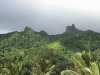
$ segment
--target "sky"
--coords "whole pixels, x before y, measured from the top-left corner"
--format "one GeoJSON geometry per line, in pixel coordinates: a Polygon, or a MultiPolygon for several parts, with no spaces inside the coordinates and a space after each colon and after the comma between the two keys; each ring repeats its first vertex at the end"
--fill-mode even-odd
{"type": "Polygon", "coordinates": [[[49,34],[58,34],[63,33],[68,25],[72,25],[74,23],[76,27],[77,28],[83,30],[90,30],[88,29],[98,32],[100,32],[100,0],[0,0],[0,33],[5,33],[15,31],[23,31],[23,29],[27,26],[31,27],[34,31],[38,31],[43,30],[47,32],[49,34]]]}

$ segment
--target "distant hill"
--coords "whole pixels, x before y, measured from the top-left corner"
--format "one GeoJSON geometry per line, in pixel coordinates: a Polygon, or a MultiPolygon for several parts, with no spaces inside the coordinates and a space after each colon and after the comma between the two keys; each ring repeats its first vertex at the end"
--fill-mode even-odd
{"type": "Polygon", "coordinates": [[[43,30],[42,30],[39,32],[34,31],[34,30],[29,27],[25,27],[24,31],[20,32],[14,31],[16,32],[12,32],[5,34],[0,34],[0,41],[1,41],[9,37],[15,33],[23,34],[23,32],[30,35],[30,34],[34,35],[32,34],[37,34],[45,38],[47,38],[48,37],[50,41],[53,41],[61,39],[65,37],[66,37],[78,34],[82,32],[82,31],[76,28],[74,24],[71,25],[73,26],[67,26],[65,32],[61,34],[53,35],[48,35],[47,32],[46,32],[43,30]]]}
{"type": "Polygon", "coordinates": [[[68,75],[73,73],[78,75],[78,73],[81,74],[86,74],[86,75],[94,73],[93,71],[92,73],[92,68],[96,69],[95,73],[96,72],[98,72],[94,75],[98,75],[96,74],[99,73],[100,59],[100,33],[95,32],[91,30],[83,31],[80,30],[76,28],[74,24],[71,25],[73,26],[67,26],[65,32],[61,34],[53,35],[49,35],[43,30],[39,32],[34,31],[34,30],[29,27],[25,27],[23,31],[19,32],[17,32],[17,31],[5,34],[1,34],[0,37],[0,75],[50,75],[59,75],[68,74],[68,75]],[[88,70],[86,69],[84,68],[88,68],[88,70]],[[89,69],[89,73],[88,71],[89,69]]]}
{"type": "Polygon", "coordinates": [[[82,31],[76,28],[74,24],[71,25],[73,26],[68,26],[67,25],[66,30],[62,35],[66,36],[77,35],[75,34],[80,34],[82,31]]]}
{"type": "Polygon", "coordinates": [[[13,34],[17,32],[18,31],[13,31],[15,32],[12,32],[4,34],[0,34],[0,41],[1,41],[9,37],[13,34]]]}
{"type": "Polygon", "coordinates": [[[88,30],[81,33],[82,34],[72,36],[64,39],[64,41],[63,39],[61,43],[63,43],[61,44],[67,47],[71,50],[75,51],[76,50],[80,51],[87,50],[94,50],[92,51],[99,49],[100,49],[100,33],[95,32],[91,30],[88,30]]]}
{"type": "Polygon", "coordinates": [[[34,47],[38,47],[46,44],[49,43],[49,38],[42,37],[41,35],[35,33],[35,31],[34,31],[29,27],[25,27],[24,31],[20,32],[14,32],[6,34],[5,34],[2,36],[0,38],[4,38],[0,41],[0,51],[2,52],[4,50],[12,50],[12,48],[15,48],[21,50],[22,49],[26,49],[34,47]]]}
{"type": "Polygon", "coordinates": [[[74,24],[71,25],[73,26],[67,26],[65,32],[61,34],[53,35],[51,35],[49,36],[51,41],[61,40],[67,37],[68,37],[82,33],[83,31],[76,28],[74,24]]]}
{"type": "Polygon", "coordinates": [[[91,50],[100,49],[100,33],[94,32],[90,30],[86,31],[83,31],[76,28],[74,24],[71,25],[73,26],[67,26],[65,32],[61,34],[53,35],[48,35],[47,32],[43,31],[43,30],[39,32],[34,31],[34,30],[29,27],[25,27],[23,31],[21,32],[17,32],[17,31],[5,34],[0,34],[0,51],[2,52],[4,50],[10,50],[17,49],[21,50],[22,49],[26,49],[38,47],[43,46],[48,46],[50,48],[59,49],[59,48],[61,49],[65,47],[66,48],[73,51],[91,50]]]}

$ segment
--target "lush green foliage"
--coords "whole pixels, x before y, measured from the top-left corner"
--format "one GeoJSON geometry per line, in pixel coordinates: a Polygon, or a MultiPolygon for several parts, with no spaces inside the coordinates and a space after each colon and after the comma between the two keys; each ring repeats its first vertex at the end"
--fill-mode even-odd
{"type": "Polygon", "coordinates": [[[31,29],[32,28],[27,27],[21,32],[14,32],[6,34],[1,34],[0,37],[0,75],[100,75],[100,33],[94,32],[90,30],[86,31],[82,31],[75,28],[74,23],[72,26],[68,26],[63,34],[53,35],[49,35],[44,31],[36,32],[31,29]]]}
{"type": "Polygon", "coordinates": [[[69,37],[64,40],[62,40],[62,45],[63,45],[74,51],[77,50],[79,51],[88,50],[86,51],[90,50],[94,51],[95,50],[100,49],[100,33],[97,33],[90,30],[89,30],[87,31],[86,31],[78,35],[73,36],[69,37]]]}

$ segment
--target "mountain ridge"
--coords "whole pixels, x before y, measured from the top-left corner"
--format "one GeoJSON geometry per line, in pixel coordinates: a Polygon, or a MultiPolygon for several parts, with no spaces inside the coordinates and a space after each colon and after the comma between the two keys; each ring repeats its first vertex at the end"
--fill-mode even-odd
{"type": "MultiPolygon", "coordinates": [[[[42,46],[47,44],[51,42],[58,41],[58,40],[61,41],[68,38],[76,36],[80,36],[78,38],[80,37],[85,39],[89,38],[88,37],[91,38],[94,36],[91,37],[92,36],[89,37],[89,35],[92,34],[94,35],[94,32],[92,31],[83,31],[76,28],[74,24],[71,25],[73,26],[67,26],[65,32],[61,34],[53,35],[48,35],[48,33],[43,30],[42,30],[39,32],[34,31],[34,30],[27,26],[27,28],[26,26],[22,32],[16,32],[18,31],[6,34],[0,35],[0,45],[1,43],[0,49],[5,46],[5,48],[8,47],[14,47],[19,49],[23,48],[21,49],[25,49],[29,48],[42,46]],[[87,38],[85,38],[86,36],[87,35],[87,38]]],[[[96,31],[95,33],[97,34],[96,31]]],[[[98,35],[97,37],[99,38],[98,35]]]]}

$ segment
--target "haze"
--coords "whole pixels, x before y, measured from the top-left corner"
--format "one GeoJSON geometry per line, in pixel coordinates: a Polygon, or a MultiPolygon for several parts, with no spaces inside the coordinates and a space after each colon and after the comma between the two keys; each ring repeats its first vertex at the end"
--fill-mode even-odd
{"type": "Polygon", "coordinates": [[[27,26],[31,27],[33,30],[37,31],[44,30],[48,33],[51,34],[56,34],[63,33],[65,31],[66,27],[67,26],[72,24],[73,23],[75,24],[76,28],[83,30],[87,30],[89,29],[93,30],[97,32],[100,32],[100,0],[0,0],[0,33],[5,33],[13,31],[22,31],[26,25],[27,26]]]}

